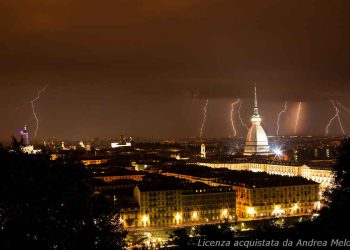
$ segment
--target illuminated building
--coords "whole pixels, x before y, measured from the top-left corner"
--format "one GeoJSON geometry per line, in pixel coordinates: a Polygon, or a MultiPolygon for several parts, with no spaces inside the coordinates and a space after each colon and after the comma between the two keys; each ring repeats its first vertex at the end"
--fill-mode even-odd
{"type": "Polygon", "coordinates": [[[182,220],[182,204],[181,195],[182,191],[179,186],[156,183],[143,183],[134,188],[134,197],[138,204],[140,208],[140,212],[136,223],[136,227],[150,226],[154,227],[159,226],[166,226],[179,224],[182,220]]]}
{"type": "MultiPolygon", "coordinates": [[[[316,210],[318,210],[318,204],[320,199],[319,194],[319,184],[299,177],[290,177],[290,182],[286,181],[282,183],[279,183],[272,180],[267,183],[262,183],[253,185],[232,183],[232,187],[236,192],[236,212],[238,217],[243,218],[275,217],[311,214],[316,210]]],[[[229,180],[224,182],[228,184],[229,180]]]]}
{"type": "Polygon", "coordinates": [[[183,190],[182,197],[182,207],[184,222],[198,222],[219,221],[223,219],[229,219],[235,217],[235,195],[233,190],[229,187],[213,187],[197,182],[190,187],[183,190]]]}
{"type": "MultiPolygon", "coordinates": [[[[134,198],[139,206],[139,212],[136,219],[130,224],[126,224],[127,227],[157,227],[198,224],[211,222],[216,223],[223,221],[225,219],[233,219],[235,216],[235,198],[234,191],[229,187],[220,186],[216,187],[211,187],[203,183],[190,183],[174,177],[157,176],[157,180],[151,181],[146,178],[138,185],[134,188],[134,198]]],[[[122,217],[127,219],[135,215],[125,213],[122,217]]]]}
{"type": "Polygon", "coordinates": [[[33,145],[29,145],[29,133],[26,125],[24,125],[24,129],[21,131],[20,132],[21,137],[21,141],[23,145],[21,146],[21,150],[23,153],[30,154],[36,154],[41,152],[41,149],[34,149],[34,147],[33,145]]]}
{"type": "Polygon", "coordinates": [[[249,155],[247,156],[256,155],[268,155],[270,154],[270,150],[267,137],[265,132],[262,126],[261,125],[261,120],[262,120],[258,112],[257,98],[256,85],[255,87],[255,94],[254,109],[254,113],[251,119],[252,124],[249,130],[247,135],[246,140],[244,151],[244,155],[249,155]]]}
{"type": "Polygon", "coordinates": [[[334,175],[332,169],[328,167],[317,167],[316,165],[311,167],[306,165],[290,165],[286,164],[284,165],[276,163],[268,163],[270,162],[262,163],[247,162],[227,163],[220,163],[202,162],[198,163],[198,165],[202,166],[206,166],[214,168],[227,168],[231,170],[259,172],[265,172],[271,174],[286,176],[299,176],[307,179],[312,180],[320,184],[320,192],[322,193],[328,188],[332,187],[334,179],[334,175]]]}
{"type": "Polygon", "coordinates": [[[204,142],[202,145],[201,143],[201,158],[206,158],[206,150],[204,142]]]}
{"type": "Polygon", "coordinates": [[[81,160],[81,163],[85,165],[85,166],[92,165],[100,165],[108,162],[108,160],[106,159],[83,159],[85,160],[81,160]]]}
{"type": "Polygon", "coordinates": [[[21,132],[20,130],[21,138],[21,140],[24,145],[28,146],[29,144],[29,135],[26,124],[25,123],[24,128],[21,132]]]}
{"type": "Polygon", "coordinates": [[[126,142],[125,144],[115,143],[117,142],[112,142],[111,144],[111,148],[127,147],[130,147],[131,146],[131,142],[126,142]]]}
{"type": "Polygon", "coordinates": [[[131,147],[132,139],[130,136],[128,139],[124,138],[124,137],[122,134],[120,137],[120,142],[112,142],[111,144],[111,148],[129,147],[131,147]]]}
{"type": "Polygon", "coordinates": [[[95,169],[92,174],[95,179],[103,180],[105,182],[112,182],[118,180],[130,180],[141,181],[145,175],[146,174],[141,171],[136,171],[130,170],[123,168],[115,168],[111,170],[106,170],[98,171],[95,169]]]}
{"type": "Polygon", "coordinates": [[[225,169],[219,169],[211,171],[202,167],[188,166],[188,168],[182,166],[178,168],[165,169],[164,174],[171,176],[175,176],[186,179],[190,181],[203,181],[212,186],[223,186],[230,187],[236,191],[236,213],[237,217],[246,219],[282,216],[288,216],[310,214],[319,209],[319,203],[320,199],[319,184],[311,180],[299,177],[291,177],[287,176],[271,175],[264,173],[255,173],[247,171],[232,171],[225,169]]]}

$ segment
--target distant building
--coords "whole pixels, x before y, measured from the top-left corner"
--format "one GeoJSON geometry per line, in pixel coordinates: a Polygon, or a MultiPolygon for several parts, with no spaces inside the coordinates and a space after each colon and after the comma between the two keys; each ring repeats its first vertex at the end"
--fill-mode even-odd
{"type": "Polygon", "coordinates": [[[210,222],[215,223],[221,222],[225,219],[231,219],[235,218],[235,197],[234,192],[231,188],[222,186],[215,187],[211,187],[203,183],[191,183],[172,177],[159,176],[156,181],[144,179],[139,185],[135,187],[134,193],[134,197],[140,208],[140,212],[137,217],[132,226],[135,227],[154,227],[190,225],[210,222]]]}
{"type": "Polygon", "coordinates": [[[299,177],[291,177],[271,175],[263,173],[256,174],[247,172],[247,178],[244,178],[244,172],[240,174],[239,178],[234,178],[237,176],[230,176],[228,175],[218,181],[230,185],[236,192],[236,212],[238,217],[243,218],[256,218],[271,217],[288,216],[310,214],[320,209],[319,183],[299,177]],[[262,178],[256,177],[259,174],[262,178]]]}
{"type": "Polygon", "coordinates": [[[270,162],[258,162],[260,163],[252,162],[201,162],[197,165],[212,167],[213,168],[227,168],[231,170],[244,171],[261,172],[265,172],[269,174],[279,175],[286,176],[299,176],[307,179],[312,180],[320,184],[320,189],[321,195],[327,188],[331,188],[334,183],[334,174],[332,168],[329,166],[325,166],[315,163],[311,166],[304,165],[282,164],[270,162]]]}
{"type": "Polygon", "coordinates": [[[24,128],[21,132],[20,130],[21,138],[21,140],[23,144],[27,146],[28,144],[29,146],[29,135],[26,124],[25,123],[24,128]]]}
{"type": "Polygon", "coordinates": [[[270,154],[270,150],[268,142],[268,139],[264,130],[260,123],[262,119],[261,118],[258,112],[257,98],[256,85],[255,87],[255,94],[254,109],[254,113],[251,119],[252,124],[249,130],[247,135],[246,140],[244,151],[244,155],[249,155],[247,156],[256,155],[268,155],[270,154]]]}
{"type": "Polygon", "coordinates": [[[24,125],[24,129],[21,131],[20,132],[22,145],[21,148],[22,152],[28,154],[36,154],[41,152],[41,149],[34,149],[34,146],[29,144],[29,133],[26,125],[24,125]]]}
{"type": "Polygon", "coordinates": [[[124,144],[113,142],[111,144],[111,148],[127,147],[130,147],[131,146],[131,142],[127,142],[124,144]]]}
{"type": "Polygon", "coordinates": [[[122,135],[120,137],[120,141],[118,142],[112,142],[111,144],[111,148],[129,147],[131,147],[132,139],[132,137],[126,138],[122,135]]]}
{"type": "Polygon", "coordinates": [[[320,193],[319,184],[312,180],[308,180],[301,177],[290,177],[286,176],[272,175],[265,173],[255,173],[247,171],[236,171],[224,169],[211,170],[200,166],[180,166],[177,168],[167,168],[168,172],[164,173],[166,175],[186,179],[193,182],[201,181],[211,186],[223,186],[230,187],[236,191],[236,214],[238,218],[252,219],[253,218],[263,218],[285,216],[304,215],[311,214],[320,209],[320,193]]]}
{"type": "Polygon", "coordinates": [[[204,142],[202,145],[201,143],[201,158],[206,158],[206,150],[204,142]]]}
{"type": "Polygon", "coordinates": [[[106,159],[85,159],[81,160],[81,163],[85,165],[85,166],[94,165],[99,165],[107,163],[109,161],[106,159]]]}

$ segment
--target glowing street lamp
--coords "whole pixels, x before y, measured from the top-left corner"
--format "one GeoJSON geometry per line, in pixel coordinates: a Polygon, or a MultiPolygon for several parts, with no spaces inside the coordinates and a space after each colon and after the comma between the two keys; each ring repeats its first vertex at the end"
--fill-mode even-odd
{"type": "Polygon", "coordinates": [[[227,209],[223,209],[221,213],[221,215],[223,218],[227,218],[228,216],[228,210],[227,209]]]}
{"type": "Polygon", "coordinates": [[[248,207],[247,210],[248,215],[252,216],[253,218],[255,214],[256,213],[254,207],[248,207]]]}
{"type": "Polygon", "coordinates": [[[181,214],[178,212],[175,214],[175,220],[177,224],[179,223],[182,218],[181,214]]]}
{"type": "Polygon", "coordinates": [[[149,221],[149,216],[147,215],[143,215],[142,217],[142,221],[144,226],[147,226],[147,224],[149,221]]]}
{"type": "Polygon", "coordinates": [[[274,211],[273,209],[272,214],[276,216],[281,215],[285,213],[285,210],[281,209],[281,206],[279,205],[275,205],[274,207],[274,211]]]}
{"type": "Polygon", "coordinates": [[[280,159],[283,155],[283,150],[279,147],[277,147],[273,149],[274,155],[275,153],[275,158],[279,158],[280,159]]]}
{"type": "Polygon", "coordinates": [[[196,221],[197,219],[198,221],[198,216],[199,218],[198,213],[197,211],[193,211],[192,214],[192,220],[196,221]]]}

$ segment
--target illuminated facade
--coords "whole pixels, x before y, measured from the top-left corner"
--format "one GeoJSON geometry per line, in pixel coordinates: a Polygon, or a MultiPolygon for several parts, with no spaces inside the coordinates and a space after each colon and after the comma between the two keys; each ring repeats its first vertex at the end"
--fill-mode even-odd
{"type": "Polygon", "coordinates": [[[256,218],[273,217],[286,216],[310,214],[319,209],[319,184],[306,184],[301,184],[289,186],[288,185],[268,187],[254,187],[232,186],[235,191],[236,189],[236,212],[238,217],[243,218],[256,218]]]}
{"type": "Polygon", "coordinates": [[[319,184],[313,181],[298,177],[289,178],[275,175],[268,176],[256,176],[252,173],[236,173],[232,176],[228,172],[222,177],[201,177],[189,174],[169,173],[163,173],[168,176],[174,176],[194,182],[201,181],[206,182],[208,185],[217,187],[222,186],[230,187],[237,192],[235,193],[236,207],[236,216],[239,218],[249,219],[274,217],[312,214],[315,210],[319,210],[320,206],[320,195],[319,184]],[[238,178],[234,178],[235,174],[238,178]]]}
{"type": "Polygon", "coordinates": [[[247,156],[256,155],[268,155],[270,154],[270,150],[267,137],[265,132],[262,126],[261,125],[261,120],[262,120],[258,112],[257,98],[256,85],[255,87],[255,94],[254,109],[254,113],[251,119],[252,124],[249,130],[247,135],[246,140],[244,151],[244,155],[249,155],[247,156]]]}
{"type": "Polygon", "coordinates": [[[201,158],[206,158],[206,150],[205,145],[203,142],[201,145],[201,158]]]}
{"type": "Polygon", "coordinates": [[[22,147],[21,145],[21,151],[26,154],[36,154],[41,153],[41,149],[34,149],[34,146],[29,144],[29,133],[26,125],[24,125],[24,129],[20,131],[22,147]]]}
{"type": "Polygon", "coordinates": [[[24,145],[27,146],[29,145],[29,135],[26,124],[25,123],[24,128],[21,132],[20,130],[21,138],[21,140],[24,145]]]}
{"type": "Polygon", "coordinates": [[[197,164],[202,166],[206,166],[214,168],[227,168],[231,170],[236,170],[241,171],[243,170],[255,172],[265,172],[269,174],[273,174],[285,176],[298,176],[303,177],[309,180],[312,180],[320,184],[320,192],[323,193],[326,188],[332,187],[334,179],[334,175],[332,170],[328,168],[312,168],[306,165],[299,166],[285,165],[272,164],[264,163],[206,163],[202,162],[197,164]]]}
{"type": "Polygon", "coordinates": [[[92,165],[99,165],[107,163],[109,161],[106,159],[83,159],[85,160],[81,160],[81,163],[85,165],[85,166],[92,165]]]}
{"type": "Polygon", "coordinates": [[[220,221],[224,219],[233,219],[235,216],[235,195],[233,191],[230,187],[212,187],[206,186],[208,187],[199,188],[185,189],[182,194],[182,209],[184,218],[184,222],[197,222],[220,221]]]}
{"type": "Polygon", "coordinates": [[[205,223],[216,223],[221,222],[225,219],[231,219],[235,218],[235,196],[232,188],[223,186],[217,187],[211,187],[202,183],[188,184],[184,187],[168,188],[163,188],[159,186],[148,186],[141,185],[134,188],[134,198],[139,207],[138,209],[132,208],[123,209],[122,217],[124,222],[124,226],[128,228],[151,227],[163,227],[191,225],[205,223]]]}
{"type": "Polygon", "coordinates": [[[153,190],[148,188],[144,189],[141,187],[136,187],[134,190],[134,197],[138,204],[140,208],[140,212],[137,217],[135,225],[137,227],[145,227],[150,226],[154,227],[174,225],[182,223],[182,203],[181,196],[182,190],[178,189],[170,190],[153,190]]]}

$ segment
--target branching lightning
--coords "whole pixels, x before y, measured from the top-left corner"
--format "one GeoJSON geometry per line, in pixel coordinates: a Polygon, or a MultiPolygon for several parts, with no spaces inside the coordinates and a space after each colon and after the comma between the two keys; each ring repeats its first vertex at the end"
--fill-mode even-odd
{"type": "Polygon", "coordinates": [[[44,92],[46,89],[48,85],[45,85],[45,87],[41,89],[37,92],[37,95],[35,99],[34,97],[34,99],[30,101],[32,108],[33,115],[36,121],[36,126],[34,138],[38,137],[37,136],[37,134],[39,127],[39,119],[37,114],[35,110],[35,102],[39,100],[40,98],[40,94],[44,92]]]}
{"type": "Polygon", "coordinates": [[[202,138],[203,132],[205,125],[206,121],[207,113],[208,99],[206,99],[206,102],[203,109],[203,118],[201,127],[200,132],[200,138],[202,138]]]}
{"type": "Polygon", "coordinates": [[[238,116],[240,121],[242,125],[243,126],[248,130],[249,130],[248,126],[244,123],[242,117],[241,118],[241,114],[240,110],[241,112],[242,101],[240,101],[240,104],[238,110],[238,116]]]}
{"type": "Polygon", "coordinates": [[[231,106],[230,119],[233,132],[233,136],[236,136],[237,134],[236,128],[235,128],[233,116],[234,108],[240,101],[239,97],[235,102],[231,103],[231,106]]]}
{"type": "MultiPolygon", "coordinates": [[[[331,103],[335,110],[335,113],[331,118],[328,123],[326,127],[326,136],[328,136],[329,132],[329,128],[330,126],[337,117],[339,124],[341,130],[344,135],[346,134],[342,124],[342,122],[339,114],[340,114],[339,108],[336,106],[334,101],[332,100],[330,100],[331,103]]],[[[337,103],[339,104],[338,100],[337,103]]]]}
{"type": "Polygon", "coordinates": [[[302,108],[302,102],[299,102],[296,116],[294,130],[294,134],[297,134],[297,130],[299,123],[301,110],[302,108]]]}
{"type": "Polygon", "coordinates": [[[276,129],[276,133],[277,137],[279,135],[280,123],[280,119],[282,114],[286,112],[287,108],[287,101],[285,101],[284,108],[283,110],[278,113],[277,123],[276,126],[277,126],[276,129]]]}
{"type": "Polygon", "coordinates": [[[337,105],[344,109],[346,112],[350,113],[350,109],[346,107],[341,103],[338,101],[336,101],[337,105]]]}

